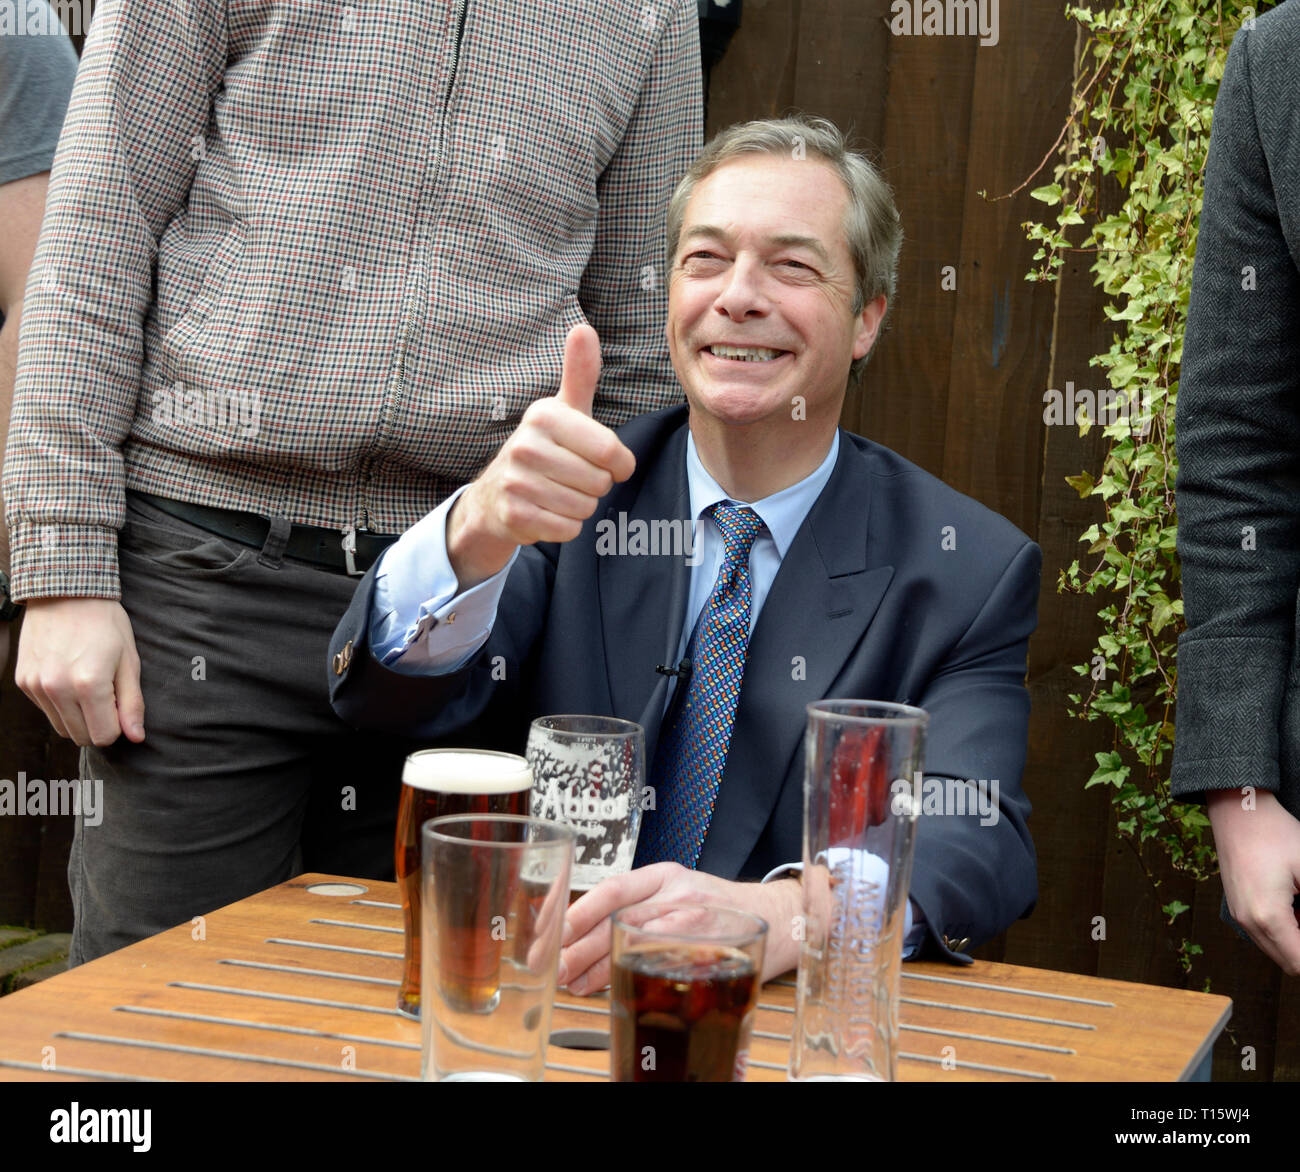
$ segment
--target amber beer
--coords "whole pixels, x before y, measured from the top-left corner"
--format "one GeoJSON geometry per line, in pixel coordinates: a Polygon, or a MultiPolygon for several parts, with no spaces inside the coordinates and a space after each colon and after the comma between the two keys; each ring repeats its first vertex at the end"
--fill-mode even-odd
{"type": "MultiPolygon", "coordinates": [[[[421,858],[420,826],[429,819],[450,815],[527,815],[532,776],[526,760],[516,755],[489,751],[439,749],[416,752],[406,760],[396,831],[395,866],[405,922],[405,965],[397,1005],[399,1010],[417,1018],[420,1013],[421,983],[421,913],[420,904],[421,858]]],[[[470,963],[486,967],[488,958],[469,959],[470,963]]]]}
{"type": "Polygon", "coordinates": [[[665,949],[653,948],[624,952],[612,969],[612,1071],[615,1082],[727,1082],[743,1080],[752,1018],[759,987],[755,961],[740,949],[703,945],[683,945],[665,949]]]}
{"type": "Polygon", "coordinates": [[[593,888],[590,886],[571,886],[568,901],[570,907],[579,899],[586,895],[593,888]]]}

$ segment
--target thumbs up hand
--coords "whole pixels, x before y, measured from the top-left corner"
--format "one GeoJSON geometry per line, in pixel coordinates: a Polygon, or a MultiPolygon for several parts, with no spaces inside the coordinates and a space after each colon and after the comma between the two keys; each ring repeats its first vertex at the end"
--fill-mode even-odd
{"type": "Polygon", "coordinates": [[[518,546],[544,541],[561,542],[573,539],[614,484],[628,480],[635,468],[635,458],[612,430],[590,418],[601,364],[599,338],[589,325],[578,325],[567,335],[559,394],[530,404],[515,432],[505,442],[495,458],[459,498],[449,514],[446,531],[447,551],[462,592],[502,570],[518,546]]]}

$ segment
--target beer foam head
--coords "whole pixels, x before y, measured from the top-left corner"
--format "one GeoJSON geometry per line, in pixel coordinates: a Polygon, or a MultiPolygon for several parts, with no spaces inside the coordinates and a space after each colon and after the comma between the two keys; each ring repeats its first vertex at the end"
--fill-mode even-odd
{"type": "Polygon", "coordinates": [[[509,793],[529,789],[532,783],[531,771],[525,759],[513,754],[491,751],[433,749],[412,753],[406,760],[402,782],[413,787],[444,793],[473,794],[509,793]]]}

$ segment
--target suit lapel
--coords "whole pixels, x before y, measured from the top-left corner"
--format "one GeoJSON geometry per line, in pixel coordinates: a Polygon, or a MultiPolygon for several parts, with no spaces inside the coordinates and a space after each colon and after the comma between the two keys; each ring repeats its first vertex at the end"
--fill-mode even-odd
{"type": "Polygon", "coordinates": [[[750,640],[731,744],[709,831],[697,866],[729,879],[739,874],[767,825],[788,775],[802,776],[802,743],[808,703],[825,698],[867,629],[892,578],[893,566],[867,564],[867,533],[870,508],[870,479],[865,460],[843,434],[835,470],[785,555],[750,640]]]}
{"type": "Polygon", "coordinates": [[[653,760],[667,693],[668,677],[655,672],[656,665],[675,665],[688,594],[689,572],[680,542],[690,542],[689,497],[685,473],[685,444],[687,431],[684,425],[668,439],[634,496],[615,492],[600,524],[610,544],[598,544],[597,577],[606,666],[614,714],[640,722],[646,733],[647,760],[653,760]],[[655,522],[659,523],[658,553],[649,552],[655,522]],[[646,544],[639,553],[638,533],[646,544]],[[676,522],[664,528],[663,521],[676,522]]]}

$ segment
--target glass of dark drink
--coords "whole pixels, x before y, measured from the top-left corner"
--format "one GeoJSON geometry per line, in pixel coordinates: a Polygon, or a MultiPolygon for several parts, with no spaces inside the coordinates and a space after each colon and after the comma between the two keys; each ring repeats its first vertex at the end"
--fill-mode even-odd
{"type": "Polygon", "coordinates": [[[419,751],[406,758],[396,831],[395,868],[403,908],[405,928],[404,970],[397,1001],[398,1009],[409,1016],[420,1017],[421,983],[421,855],[420,826],[429,819],[454,815],[527,815],[532,775],[525,759],[516,755],[490,751],[437,749],[419,751]]]}
{"type": "Polygon", "coordinates": [[[573,853],[574,832],[567,828],[524,816],[466,816],[435,818],[421,827],[422,857],[421,1005],[423,1073],[426,1080],[537,1081],[542,1077],[573,853]]]}
{"type": "Polygon", "coordinates": [[[611,1033],[611,1078],[617,1082],[728,1082],[744,1080],[754,1010],[758,1000],[768,924],[759,917],[736,909],[698,905],[639,905],[617,911],[612,920],[611,1033]]]}

